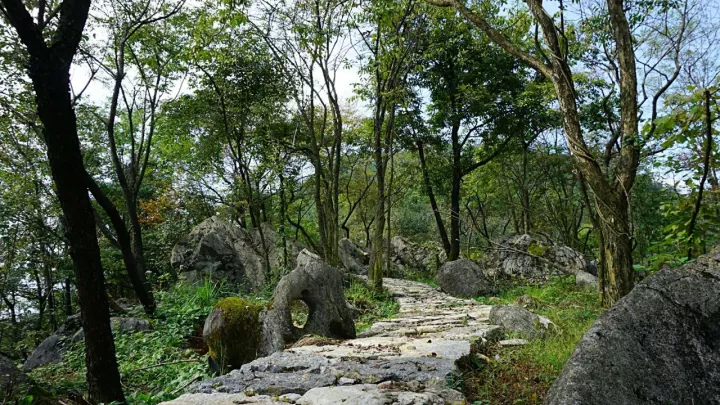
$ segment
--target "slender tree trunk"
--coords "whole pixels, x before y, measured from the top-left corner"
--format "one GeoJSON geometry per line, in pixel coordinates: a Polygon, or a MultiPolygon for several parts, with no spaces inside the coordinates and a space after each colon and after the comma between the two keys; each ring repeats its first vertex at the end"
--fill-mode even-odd
{"type": "Polygon", "coordinates": [[[96,234],[94,216],[87,189],[86,175],[77,134],[76,117],[71,103],[68,72],[70,61],[54,60],[51,53],[43,58],[36,55],[32,56],[29,66],[30,75],[35,89],[38,112],[43,125],[43,129],[51,171],[67,228],[66,235],[69,241],[71,257],[73,261],[85,335],[87,377],[89,394],[94,401],[103,402],[124,401],[110,324],[110,316],[105,286],[105,281],[96,234]]]}
{"type": "Polygon", "coordinates": [[[453,153],[452,182],[451,195],[451,221],[450,242],[451,248],[448,257],[448,261],[452,261],[458,259],[460,255],[460,196],[462,176],[461,147],[459,137],[460,122],[457,122],[452,125],[451,133],[453,153]]]}
{"type": "Polygon", "coordinates": [[[421,165],[421,169],[426,192],[428,196],[441,240],[446,255],[450,255],[451,246],[443,220],[436,199],[430,179],[424,152],[424,145],[422,141],[417,141],[416,144],[421,165]]]}
{"type": "Polygon", "coordinates": [[[382,288],[383,268],[383,241],[385,222],[385,176],[386,172],[385,167],[385,159],[383,152],[383,124],[385,121],[385,105],[382,97],[377,96],[374,121],[374,157],[376,168],[377,191],[378,193],[375,212],[373,233],[371,243],[370,261],[368,271],[368,277],[372,288],[378,290],[382,288]]]}
{"type": "Polygon", "coordinates": [[[54,285],[51,270],[49,265],[45,264],[43,269],[44,271],[44,282],[46,286],[46,292],[48,307],[50,327],[52,331],[57,330],[57,324],[54,294],[54,285]]]}
{"type": "Polygon", "coordinates": [[[392,250],[391,241],[392,237],[391,232],[391,222],[392,214],[391,216],[392,202],[392,194],[394,175],[394,155],[392,151],[392,138],[389,141],[390,146],[389,148],[389,158],[390,176],[388,184],[387,199],[387,242],[386,265],[386,272],[390,275],[391,267],[391,263],[392,250]]]}
{"type": "Polygon", "coordinates": [[[64,283],[63,295],[64,297],[64,306],[66,317],[73,315],[72,302],[71,285],[71,281],[68,277],[64,283]]]}
{"type": "Polygon", "coordinates": [[[532,226],[530,206],[530,193],[528,185],[528,151],[529,145],[522,141],[522,171],[521,194],[522,216],[522,223],[523,233],[528,234],[532,230],[532,226]]]}
{"type": "Polygon", "coordinates": [[[691,219],[688,226],[688,240],[689,246],[687,256],[688,260],[692,259],[693,255],[694,236],[696,223],[702,206],[703,193],[708,176],[710,167],[710,161],[713,149],[712,130],[712,120],[710,103],[711,101],[711,95],[710,91],[706,89],[704,92],[705,108],[705,124],[706,134],[703,175],[698,186],[698,194],[695,203],[691,219]]]}
{"type": "Polygon", "coordinates": [[[149,315],[153,314],[156,304],[150,287],[144,274],[139,267],[131,243],[131,238],[125,223],[114,204],[110,201],[91,176],[87,173],[87,184],[90,191],[93,196],[109,217],[116,234],[116,239],[122,254],[125,267],[134,290],[146,313],[149,315]]]}
{"type": "Polygon", "coordinates": [[[281,171],[279,178],[280,182],[280,201],[281,205],[280,210],[280,219],[279,230],[282,242],[283,254],[283,269],[287,270],[288,264],[287,235],[286,237],[285,224],[286,220],[285,218],[287,210],[287,205],[285,191],[285,185],[284,176],[281,171]]]}

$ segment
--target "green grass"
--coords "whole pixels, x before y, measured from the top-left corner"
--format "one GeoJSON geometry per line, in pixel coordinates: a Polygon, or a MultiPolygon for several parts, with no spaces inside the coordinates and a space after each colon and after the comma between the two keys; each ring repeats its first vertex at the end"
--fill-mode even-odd
{"type": "Polygon", "coordinates": [[[355,321],[356,329],[358,333],[370,327],[376,321],[382,319],[388,319],[394,316],[399,310],[399,306],[385,289],[381,291],[375,291],[369,288],[366,283],[354,279],[345,291],[346,300],[360,311],[360,315],[355,321]]]}
{"type": "Polygon", "coordinates": [[[490,299],[486,297],[476,298],[481,302],[495,304],[507,304],[524,295],[538,299],[538,307],[529,310],[547,317],[557,324],[560,329],[560,333],[543,340],[535,340],[524,346],[506,348],[492,347],[485,355],[492,359],[497,355],[501,361],[492,360],[486,364],[464,370],[461,387],[470,401],[476,404],[541,404],[549,388],[558,376],[577,343],[594,321],[604,310],[600,307],[596,291],[576,287],[572,276],[555,279],[544,285],[508,286],[502,289],[496,298],[490,299]]]}

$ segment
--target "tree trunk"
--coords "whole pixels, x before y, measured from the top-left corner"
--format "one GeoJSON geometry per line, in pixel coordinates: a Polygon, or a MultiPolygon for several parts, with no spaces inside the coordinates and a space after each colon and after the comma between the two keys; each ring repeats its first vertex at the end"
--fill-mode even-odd
{"type": "Polygon", "coordinates": [[[443,220],[435,196],[430,179],[424,152],[424,145],[422,141],[417,141],[416,144],[418,151],[422,174],[426,192],[430,201],[431,206],[435,220],[446,256],[450,254],[451,246],[443,220]]]}
{"type": "Polygon", "coordinates": [[[66,317],[73,315],[72,304],[71,281],[68,277],[65,281],[63,294],[64,298],[64,304],[66,317]]]}
{"type": "Polygon", "coordinates": [[[528,151],[529,145],[523,141],[522,144],[522,171],[521,192],[522,220],[522,225],[523,233],[528,234],[532,229],[532,225],[530,207],[530,193],[528,185],[528,151]]]}
{"type": "Polygon", "coordinates": [[[450,244],[451,248],[447,260],[452,261],[458,259],[460,255],[460,196],[462,176],[461,147],[459,137],[460,122],[455,122],[452,127],[451,132],[453,155],[452,180],[451,199],[451,225],[450,244]]]}
{"type": "Polygon", "coordinates": [[[116,234],[116,239],[122,254],[127,273],[136,294],[143,307],[145,312],[149,315],[153,314],[156,305],[154,299],[151,288],[148,284],[144,273],[139,266],[131,244],[131,238],[125,223],[114,204],[110,201],[91,176],[87,173],[87,184],[90,191],[98,203],[109,217],[116,234]]]}
{"type": "Polygon", "coordinates": [[[125,402],[121,385],[110,322],[110,316],[105,286],[105,281],[96,234],[94,215],[87,189],[86,175],[77,132],[76,116],[71,104],[68,72],[71,60],[56,60],[54,52],[44,55],[31,55],[29,71],[36,94],[37,109],[43,125],[43,129],[51,171],[67,228],[66,235],[69,241],[71,257],[73,261],[85,335],[85,344],[88,390],[92,400],[107,403],[115,401],[125,402]]]}
{"type": "Polygon", "coordinates": [[[712,120],[710,103],[711,101],[711,95],[710,91],[706,89],[704,92],[705,106],[705,119],[706,139],[705,146],[703,175],[698,186],[698,194],[690,221],[688,227],[688,241],[689,245],[687,257],[689,261],[693,256],[694,235],[696,223],[701,209],[704,189],[708,177],[710,166],[710,161],[713,149],[712,136],[712,120]]]}
{"type": "Polygon", "coordinates": [[[633,277],[632,240],[629,218],[629,208],[622,198],[613,207],[603,206],[598,206],[600,227],[600,265],[598,272],[599,290],[601,294],[603,305],[610,306],[632,290],[634,281],[633,277]]]}

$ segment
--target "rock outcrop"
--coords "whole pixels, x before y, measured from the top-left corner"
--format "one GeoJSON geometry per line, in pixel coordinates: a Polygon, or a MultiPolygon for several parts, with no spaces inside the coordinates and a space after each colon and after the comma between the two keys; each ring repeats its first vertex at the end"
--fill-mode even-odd
{"type": "MultiPolygon", "coordinates": [[[[80,315],[78,314],[68,318],[65,323],[54,333],[41,342],[33,351],[23,364],[23,370],[28,371],[46,364],[58,362],[62,359],[63,354],[67,351],[72,343],[84,340],[84,332],[81,326],[80,315]]],[[[137,332],[146,332],[151,330],[151,326],[148,320],[140,318],[126,317],[111,317],[111,326],[114,331],[118,331],[126,333],[137,332]]]]}
{"type": "Polygon", "coordinates": [[[286,344],[296,341],[302,336],[308,334],[345,339],[355,337],[355,327],[353,319],[353,310],[346,300],[344,294],[342,273],[326,263],[318,256],[304,249],[297,257],[298,267],[282,278],[278,284],[267,308],[261,315],[263,336],[262,353],[267,354],[283,350],[286,344]],[[293,324],[291,306],[296,299],[304,302],[309,309],[307,320],[302,328],[293,324]]]}
{"type": "MultiPolygon", "coordinates": [[[[390,242],[389,249],[386,249],[385,254],[390,253],[390,269],[386,272],[386,276],[403,278],[410,273],[417,273],[431,275],[446,261],[446,254],[439,245],[431,246],[426,246],[411,242],[400,236],[394,236],[390,242]]],[[[353,274],[362,275],[367,275],[369,260],[369,254],[349,240],[344,238],[339,241],[339,256],[344,268],[353,274]]],[[[387,255],[383,259],[383,264],[387,263],[387,255]]]]}
{"type": "MultiPolygon", "coordinates": [[[[176,244],[172,250],[171,264],[182,277],[191,283],[209,277],[216,279],[223,279],[250,289],[257,289],[263,286],[268,275],[264,254],[264,247],[268,249],[268,260],[270,268],[283,267],[283,249],[279,246],[277,233],[267,224],[261,224],[264,238],[260,238],[260,233],[257,229],[251,232],[217,217],[210,217],[195,227],[188,236],[176,244]]],[[[294,259],[301,249],[301,244],[288,240],[287,245],[288,267],[294,267],[294,259]]]]}
{"type": "Polygon", "coordinates": [[[489,319],[491,323],[500,326],[507,332],[519,335],[528,339],[542,338],[558,331],[557,326],[547,318],[533,313],[522,307],[518,306],[494,306],[490,312],[489,319]]]}
{"type": "Polygon", "coordinates": [[[441,265],[446,261],[447,257],[440,245],[426,246],[411,242],[400,236],[394,236],[390,242],[391,261],[396,267],[395,272],[399,275],[403,275],[409,271],[425,274],[430,274],[438,270],[441,265]]]}
{"type": "Polygon", "coordinates": [[[493,253],[485,265],[486,275],[491,278],[517,278],[535,282],[543,282],[556,275],[575,274],[580,270],[592,274],[597,274],[596,266],[579,252],[565,246],[558,246],[550,242],[542,241],[528,234],[522,234],[509,237],[494,246],[493,253]]]}
{"type": "Polygon", "coordinates": [[[477,263],[467,259],[460,259],[442,264],[435,279],[442,290],[443,291],[453,296],[464,297],[475,297],[493,292],[492,283],[486,278],[482,269],[477,263]]]}
{"type": "Polygon", "coordinates": [[[694,262],[675,269],[665,269],[645,279],[609,310],[598,318],[578,344],[559,378],[550,390],[545,404],[553,405],[580,404],[608,405],[621,404],[631,405],[650,404],[720,404],[720,299],[720,248],[699,258],[694,262]]]}
{"type": "Polygon", "coordinates": [[[354,274],[361,275],[366,275],[369,264],[369,255],[347,238],[344,238],[339,241],[339,247],[338,252],[340,260],[344,268],[354,274]]]}

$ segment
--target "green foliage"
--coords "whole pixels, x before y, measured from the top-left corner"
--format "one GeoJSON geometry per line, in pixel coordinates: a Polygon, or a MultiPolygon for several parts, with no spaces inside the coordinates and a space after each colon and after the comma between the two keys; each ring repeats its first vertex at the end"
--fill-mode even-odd
{"type": "MultiPolygon", "coordinates": [[[[169,291],[157,293],[158,305],[155,316],[151,323],[154,329],[147,333],[115,333],[116,352],[122,378],[130,404],[154,404],[174,398],[181,394],[184,387],[192,381],[209,378],[206,356],[197,353],[188,346],[188,338],[196,328],[200,326],[216,301],[223,293],[223,286],[207,282],[196,286],[179,284],[169,291]]],[[[63,357],[62,362],[41,367],[32,371],[30,375],[37,381],[49,387],[56,396],[65,398],[70,392],[84,393],[85,388],[84,346],[81,342],[73,345],[63,357]]],[[[130,315],[142,316],[138,313],[130,315]]]]}
{"type": "Polygon", "coordinates": [[[398,312],[399,306],[393,299],[386,289],[379,291],[372,289],[363,281],[353,280],[345,291],[347,301],[360,311],[360,315],[355,321],[357,331],[360,332],[368,328],[377,320],[390,318],[398,312]]]}
{"type": "MultiPolygon", "coordinates": [[[[503,348],[493,347],[486,353],[482,353],[490,359],[490,363],[483,363],[478,367],[470,367],[463,372],[462,387],[469,400],[484,404],[508,403],[517,404],[541,404],[548,389],[559,375],[565,363],[572,353],[576,344],[599,315],[603,312],[596,292],[586,289],[576,287],[574,277],[555,278],[545,285],[508,286],[503,288],[496,298],[492,298],[492,304],[507,304],[524,295],[535,298],[540,305],[531,311],[547,317],[557,324],[561,331],[545,339],[532,340],[525,346],[503,348]],[[495,360],[496,354],[501,360],[495,360]]],[[[479,297],[480,302],[488,303],[490,299],[486,297],[479,297]]]]}

